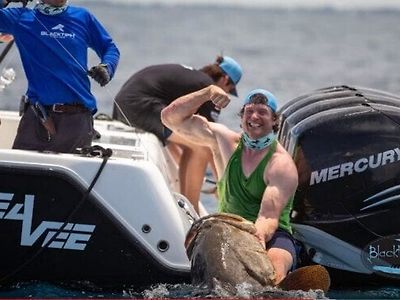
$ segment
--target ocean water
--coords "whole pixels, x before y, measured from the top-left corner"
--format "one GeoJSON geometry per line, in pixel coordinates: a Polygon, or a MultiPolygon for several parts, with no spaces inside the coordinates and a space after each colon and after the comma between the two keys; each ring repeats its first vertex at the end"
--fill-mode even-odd
{"type": "MultiPolygon", "coordinates": [[[[400,54],[398,50],[400,31],[398,24],[400,13],[399,1],[351,1],[338,0],[324,1],[281,1],[237,1],[216,1],[219,5],[212,6],[207,0],[180,1],[176,0],[109,0],[71,0],[70,3],[87,7],[100,19],[115,40],[121,51],[121,60],[113,81],[102,89],[93,81],[93,91],[97,98],[100,112],[111,113],[113,98],[123,83],[132,74],[147,65],[161,63],[181,63],[198,68],[213,62],[216,56],[222,53],[233,57],[243,65],[244,75],[238,86],[239,98],[233,97],[231,105],[222,112],[220,121],[238,129],[239,122],[236,113],[240,110],[241,98],[251,89],[260,87],[274,92],[280,106],[293,98],[319,88],[341,84],[354,85],[379,89],[394,93],[400,93],[400,54]]],[[[0,109],[16,109],[21,95],[25,92],[26,84],[17,52],[14,48],[0,67],[10,66],[16,69],[17,77],[12,86],[1,93],[0,109]]],[[[94,54],[90,51],[91,66],[99,62],[94,54]]]]}
{"type": "MultiPolygon", "coordinates": [[[[70,0],[71,4],[82,5],[91,10],[105,26],[113,37],[121,52],[121,60],[114,78],[104,89],[93,83],[93,91],[98,100],[99,112],[111,113],[113,98],[121,86],[131,74],[148,65],[162,63],[181,63],[198,68],[213,62],[217,54],[231,55],[243,65],[244,75],[238,86],[239,98],[233,98],[230,106],[221,113],[220,121],[235,129],[239,129],[239,120],[236,115],[241,106],[241,98],[252,88],[265,88],[276,94],[279,106],[298,96],[323,87],[345,84],[378,89],[396,94],[400,94],[400,25],[400,6],[398,1],[382,0],[346,1],[342,0],[328,1],[307,0],[269,1],[220,0],[216,3],[204,0],[181,1],[88,0],[70,0]]],[[[138,295],[129,289],[113,293],[92,292],[44,283],[19,284],[12,289],[0,291],[0,298],[21,297],[41,298],[48,297],[58,298],[151,297],[185,297],[194,295],[193,287],[180,285],[176,286],[159,285],[138,295]]],[[[15,47],[2,63],[0,68],[13,68],[16,72],[16,80],[0,93],[0,109],[16,110],[20,99],[26,88],[26,82],[15,47]]],[[[400,299],[400,288],[393,286],[385,286],[373,289],[367,286],[357,288],[332,290],[326,297],[341,298],[400,299]]],[[[90,65],[99,63],[94,54],[90,53],[90,65]]]]}

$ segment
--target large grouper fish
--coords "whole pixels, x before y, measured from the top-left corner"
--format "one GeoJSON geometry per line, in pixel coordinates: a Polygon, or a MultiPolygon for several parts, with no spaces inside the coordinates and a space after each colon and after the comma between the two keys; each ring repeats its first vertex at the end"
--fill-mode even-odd
{"type": "MultiPolygon", "coordinates": [[[[191,262],[191,271],[192,283],[214,289],[218,286],[232,293],[237,292],[237,287],[244,284],[250,286],[252,291],[257,292],[269,287],[275,286],[275,270],[268,257],[264,248],[254,234],[256,230],[253,223],[237,215],[222,213],[217,213],[206,216],[195,221],[187,234],[185,244],[187,255],[191,262]]],[[[319,265],[313,265],[300,268],[290,273],[286,277],[277,287],[283,290],[319,290],[328,291],[330,284],[329,274],[325,268],[319,265]]]]}

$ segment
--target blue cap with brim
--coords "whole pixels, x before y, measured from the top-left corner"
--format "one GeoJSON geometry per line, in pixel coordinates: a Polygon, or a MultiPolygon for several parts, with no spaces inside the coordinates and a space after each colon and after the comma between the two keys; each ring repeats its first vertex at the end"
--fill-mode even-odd
{"type": "MultiPolygon", "coordinates": [[[[227,56],[223,56],[223,60],[219,65],[222,70],[227,74],[234,84],[236,86],[240,80],[242,76],[243,72],[241,66],[232,58],[227,56]]],[[[229,92],[235,96],[239,95],[237,93],[236,87],[229,92]]]]}
{"type": "Polygon", "coordinates": [[[249,104],[251,100],[251,97],[257,94],[261,94],[265,96],[266,98],[266,102],[265,104],[270,107],[273,112],[276,112],[277,108],[277,101],[274,95],[270,92],[266,90],[262,89],[256,89],[254,90],[253,90],[248,94],[244,100],[244,105],[249,104]]]}

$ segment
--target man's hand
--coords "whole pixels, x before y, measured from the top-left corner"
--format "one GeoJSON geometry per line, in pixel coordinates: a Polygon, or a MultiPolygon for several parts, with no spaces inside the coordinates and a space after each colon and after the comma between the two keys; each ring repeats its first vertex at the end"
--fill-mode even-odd
{"type": "Polygon", "coordinates": [[[265,249],[266,243],[271,239],[276,230],[277,226],[273,220],[268,218],[262,217],[258,217],[255,223],[256,231],[255,235],[259,240],[265,249]]]}
{"type": "Polygon", "coordinates": [[[219,87],[215,85],[210,85],[212,86],[209,86],[210,99],[218,109],[224,108],[230,103],[230,99],[228,95],[224,90],[219,87]]]}
{"type": "Polygon", "coordinates": [[[29,1],[30,2],[34,0],[4,0],[4,6],[2,7],[6,7],[10,4],[8,3],[15,2],[20,2],[24,5],[22,6],[25,7],[29,1]]]}
{"type": "Polygon", "coordinates": [[[99,64],[99,65],[93,67],[88,71],[88,75],[91,77],[101,85],[99,86],[105,86],[111,79],[110,75],[108,72],[107,65],[103,64],[99,64]]]}

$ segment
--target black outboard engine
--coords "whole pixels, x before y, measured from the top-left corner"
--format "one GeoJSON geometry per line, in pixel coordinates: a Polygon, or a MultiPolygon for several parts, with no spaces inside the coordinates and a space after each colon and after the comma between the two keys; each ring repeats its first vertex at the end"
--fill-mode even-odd
{"type": "Polygon", "coordinates": [[[343,86],[335,86],[318,90],[312,93],[296,98],[282,107],[279,140],[293,157],[299,172],[299,184],[295,197],[292,218],[296,238],[303,242],[313,262],[354,275],[367,274],[375,274],[400,280],[400,97],[395,95],[376,90],[343,86]]]}

